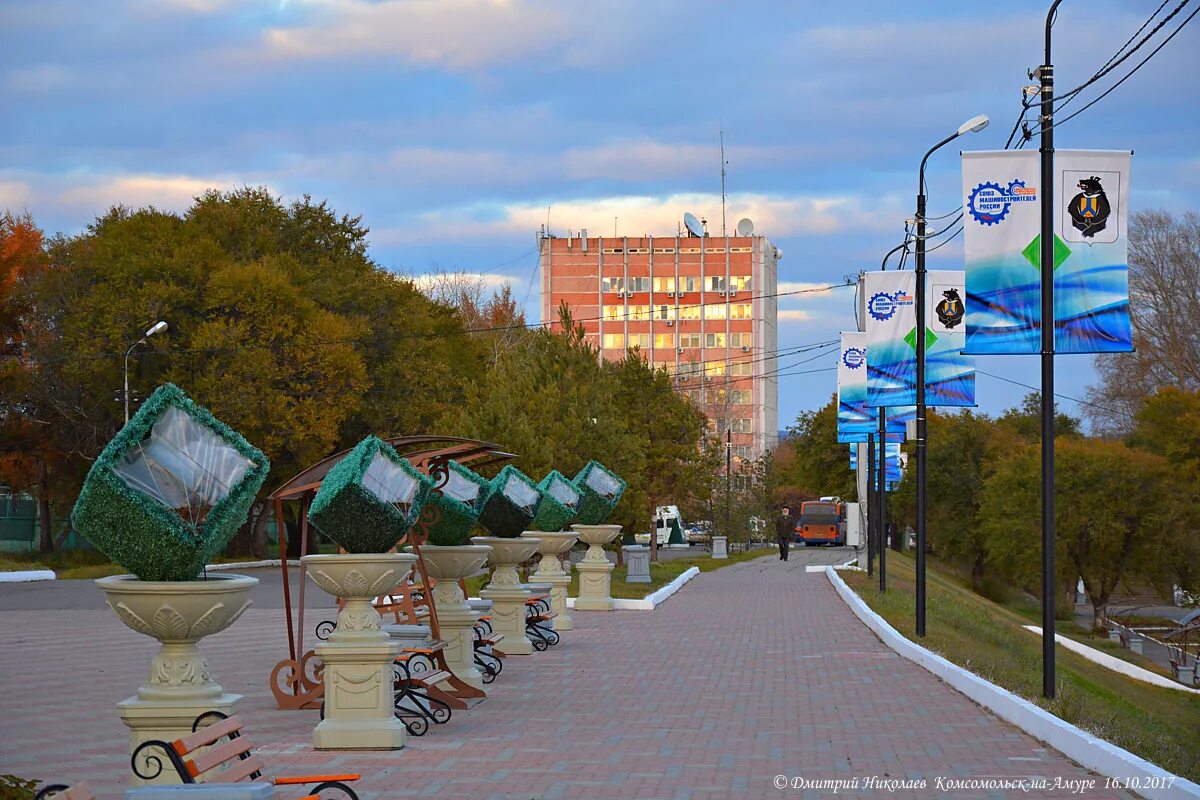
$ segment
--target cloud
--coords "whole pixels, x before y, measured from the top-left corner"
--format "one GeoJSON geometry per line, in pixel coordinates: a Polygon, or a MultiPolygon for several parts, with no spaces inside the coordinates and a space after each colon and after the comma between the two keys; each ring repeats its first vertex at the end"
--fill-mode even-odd
{"type": "Polygon", "coordinates": [[[780,309],[777,314],[777,319],[781,322],[786,322],[807,321],[813,318],[813,315],[807,311],[796,309],[780,309]]]}
{"type": "MultiPolygon", "coordinates": [[[[537,231],[545,223],[549,206],[550,230],[559,235],[584,229],[594,236],[627,235],[673,236],[681,226],[683,213],[689,211],[706,220],[710,234],[720,235],[720,197],[714,194],[681,193],[663,196],[627,195],[569,200],[526,202],[483,202],[434,210],[418,215],[415,221],[405,226],[375,229],[380,240],[393,243],[437,240],[450,237],[465,238],[505,237],[537,231]]],[[[853,230],[892,230],[899,207],[888,210],[889,200],[873,199],[870,204],[855,196],[817,196],[740,193],[728,195],[727,219],[730,233],[739,217],[752,218],[757,233],[772,238],[805,235],[831,235],[853,230]]]]}
{"type": "Polygon", "coordinates": [[[508,284],[514,287],[524,281],[521,277],[507,274],[484,272],[455,272],[451,273],[423,273],[408,277],[420,291],[428,293],[448,284],[468,286],[478,285],[485,291],[490,292],[500,289],[503,285],[508,284]]]}
{"type": "Polygon", "coordinates": [[[344,57],[397,59],[416,66],[439,66],[455,70],[473,70],[492,64],[536,59],[550,50],[563,48],[567,39],[574,39],[576,24],[557,7],[533,6],[524,0],[399,0],[389,3],[352,0],[340,3],[308,3],[313,12],[307,24],[266,29],[261,39],[262,55],[273,61],[297,61],[339,59],[344,57]]]}
{"type": "Polygon", "coordinates": [[[0,181],[0,210],[16,212],[27,206],[32,193],[29,184],[18,181],[0,181]]]}

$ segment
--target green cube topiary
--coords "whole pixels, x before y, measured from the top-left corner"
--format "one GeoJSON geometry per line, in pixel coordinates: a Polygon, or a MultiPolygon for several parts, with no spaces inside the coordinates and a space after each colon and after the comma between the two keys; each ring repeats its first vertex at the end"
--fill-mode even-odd
{"type": "Polygon", "coordinates": [[[494,536],[502,538],[517,538],[523,531],[528,530],[537,513],[541,495],[535,483],[527,476],[514,466],[506,465],[489,484],[489,489],[478,522],[494,536]]]}
{"type": "Polygon", "coordinates": [[[551,470],[537,486],[542,496],[535,517],[530,526],[530,530],[553,532],[562,530],[575,519],[579,502],[581,497],[577,489],[558,470],[551,470]]]}
{"type": "Polygon", "coordinates": [[[210,559],[221,552],[243,523],[270,469],[265,455],[172,384],[165,384],[153,393],[120,432],[106,446],[90,469],[72,513],[72,526],[102,552],[143,581],[180,581],[196,579],[210,559]]]}
{"type": "Polygon", "coordinates": [[[489,482],[467,468],[452,460],[447,463],[449,475],[447,483],[437,492],[432,492],[427,504],[438,511],[438,519],[427,527],[429,544],[440,546],[460,546],[469,544],[471,533],[476,524],[488,494],[489,482]]]}
{"type": "Polygon", "coordinates": [[[582,524],[602,524],[614,511],[627,485],[623,479],[603,466],[600,462],[592,460],[579,472],[572,483],[581,495],[576,521],[582,524]]]}
{"type": "Polygon", "coordinates": [[[328,472],[309,508],[308,518],[320,531],[351,553],[381,553],[389,551],[408,531],[419,515],[431,489],[432,483],[386,442],[374,436],[368,436],[328,472]]]}

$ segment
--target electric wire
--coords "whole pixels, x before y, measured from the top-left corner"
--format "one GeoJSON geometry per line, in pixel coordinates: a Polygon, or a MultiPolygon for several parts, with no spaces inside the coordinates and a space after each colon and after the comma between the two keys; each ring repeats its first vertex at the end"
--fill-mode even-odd
{"type": "MultiPolygon", "coordinates": [[[[1064,399],[1075,403],[1092,407],[1102,410],[1108,413],[1115,414],[1121,416],[1129,416],[1124,412],[1119,412],[1086,400],[1055,392],[1053,396],[1057,398],[1064,399]]],[[[985,371],[977,368],[976,373],[1018,386],[1038,392],[1042,391],[1037,387],[985,371]]]]}

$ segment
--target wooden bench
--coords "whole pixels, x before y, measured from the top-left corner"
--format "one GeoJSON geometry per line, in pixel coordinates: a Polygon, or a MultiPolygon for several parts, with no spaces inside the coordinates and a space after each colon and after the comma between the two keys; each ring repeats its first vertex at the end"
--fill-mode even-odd
{"type": "Polygon", "coordinates": [[[503,651],[496,647],[504,638],[504,634],[493,632],[490,615],[481,615],[473,629],[473,657],[475,665],[482,671],[482,680],[484,684],[491,684],[502,671],[503,667],[503,651]]]}
{"type": "Polygon", "coordinates": [[[44,800],[49,797],[55,797],[64,800],[97,800],[85,781],[71,786],[60,784],[49,784],[38,790],[34,796],[34,800],[44,800]]]}
{"type": "Polygon", "coordinates": [[[557,616],[557,612],[549,610],[548,603],[544,607],[540,604],[527,604],[527,610],[525,622],[526,633],[529,637],[534,648],[539,651],[545,651],[549,647],[559,644],[560,636],[549,624],[552,619],[557,616]]]}
{"type": "Polygon", "coordinates": [[[394,704],[397,717],[403,721],[408,732],[419,737],[429,731],[429,722],[444,724],[450,720],[453,708],[466,709],[466,701],[443,690],[438,684],[455,679],[453,675],[444,665],[444,650],[447,645],[445,641],[435,640],[419,646],[407,648],[396,658],[394,665],[394,704]]]}
{"type": "MultiPolygon", "coordinates": [[[[183,783],[228,783],[263,780],[266,766],[261,757],[251,753],[254,747],[247,737],[241,734],[243,724],[238,716],[228,716],[216,710],[199,715],[194,722],[192,735],[172,742],[149,740],[138,746],[132,756],[133,772],[147,782],[160,776],[164,767],[162,759],[151,751],[156,749],[164,755],[183,783]],[[139,768],[144,760],[145,765],[158,771],[145,775],[139,768]]],[[[310,786],[304,800],[316,797],[324,790],[333,789],[343,792],[351,800],[358,800],[357,794],[346,784],[359,779],[360,774],[332,774],[310,776],[276,777],[267,779],[276,786],[310,786]]]]}

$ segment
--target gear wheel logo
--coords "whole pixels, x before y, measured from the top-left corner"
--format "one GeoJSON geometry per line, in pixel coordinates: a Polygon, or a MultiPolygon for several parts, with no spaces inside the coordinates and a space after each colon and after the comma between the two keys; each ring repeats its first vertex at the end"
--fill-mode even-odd
{"type": "Polygon", "coordinates": [[[842,358],[843,362],[848,369],[855,370],[861,368],[865,360],[865,349],[856,347],[849,347],[844,352],[842,358]]]}
{"type": "Polygon", "coordinates": [[[967,208],[972,217],[981,224],[987,226],[997,225],[1005,219],[1010,212],[1012,204],[1020,202],[1037,202],[1037,189],[1028,189],[1024,180],[1013,180],[1004,188],[998,183],[989,181],[981,183],[972,190],[967,200],[967,208]]]}
{"type": "Polygon", "coordinates": [[[895,314],[897,305],[895,298],[890,294],[885,292],[878,292],[872,296],[867,304],[867,310],[874,319],[878,321],[885,321],[891,318],[895,314]]]}

